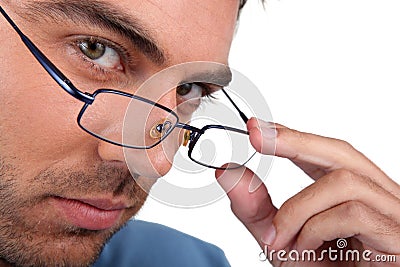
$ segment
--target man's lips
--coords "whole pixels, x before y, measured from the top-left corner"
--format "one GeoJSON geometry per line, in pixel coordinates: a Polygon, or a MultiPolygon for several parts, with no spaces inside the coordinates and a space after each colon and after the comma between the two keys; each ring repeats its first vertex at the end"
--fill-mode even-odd
{"type": "Polygon", "coordinates": [[[121,201],[118,201],[116,202],[109,199],[76,199],[76,200],[84,203],[94,207],[98,209],[107,211],[118,210],[124,209],[128,207],[128,205],[121,201]]]}
{"type": "Polygon", "coordinates": [[[58,209],[68,222],[77,227],[90,230],[102,230],[110,228],[116,225],[119,221],[124,210],[128,206],[121,202],[114,202],[108,199],[71,199],[59,197],[53,197],[51,202],[54,202],[54,206],[58,209]]]}

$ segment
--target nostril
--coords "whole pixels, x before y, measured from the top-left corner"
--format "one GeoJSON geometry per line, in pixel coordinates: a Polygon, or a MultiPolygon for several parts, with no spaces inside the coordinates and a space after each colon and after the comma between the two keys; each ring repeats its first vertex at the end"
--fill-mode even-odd
{"type": "Polygon", "coordinates": [[[122,147],[104,141],[100,141],[98,145],[98,153],[100,157],[103,161],[112,162],[113,164],[117,164],[121,165],[126,166],[125,159],[122,147]]]}

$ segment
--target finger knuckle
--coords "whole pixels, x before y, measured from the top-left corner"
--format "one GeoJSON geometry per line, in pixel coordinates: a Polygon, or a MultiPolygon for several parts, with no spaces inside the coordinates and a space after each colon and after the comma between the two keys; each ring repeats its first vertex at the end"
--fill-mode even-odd
{"type": "Polygon", "coordinates": [[[301,230],[297,237],[297,243],[299,244],[303,244],[303,247],[310,247],[315,249],[322,245],[322,239],[320,238],[321,232],[321,227],[323,228],[325,224],[324,219],[324,217],[319,215],[315,215],[307,220],[301,229],[301,230]]]}
{"type": "Polygon", "coordinates": [[[248,223],[258,221],[270,215],[270,212],[267,213],[263,212],[264,206],[260,205],[258,202],[254,201],[253,202],[249,202],[244,208],[243,205],[239,205],[236,203],[231,203],[231,209],[233,213],[238,218],[244,222],[244,223],[248,223]]]}
{"type": "Polygon", "coordinates": [[[358,175],[347,169],[339,169],[334,171],[328,176],[328,180],[330,184],[334,184],[338,185],[344,189],[344,190],[348,190],[352,191],[352,189],[356,187],[356,185],[360,183],[361,177],[358,175]]]}
{"type": "Polygon", "coordinates": [[[354,147],[348,142],[344,140],[338,139],[334,139],[336,143],[337,146],[341,148],[341,150],[346,151],[350,151],[354,150],[354,147]]]}
{"type": "Polygon", "coordinates": [[[345,218],[356,218],[361,221],[363,221],[363,217],[364,219],[366,215],[366,206],[362,203],[358,201],[349,201],[345,203],[344,203],[342,207],[343,211],[342,214],[343,214],[345,218]]]}
{"type": "Polygon", "coordinates": [[[274,220],[277,224],[282,225],[289,225],[293,222],[293,218],[296,218],[296,205],[294,200],[292,199],[290,199],[283,203],[283,204],[279,210],[274,220]]]}
{"type": "Polygon", "coordinates": [[[311,217],[304,225],[302,229],[302,233],[303,231],[306,236],[313,236],[317,234],[317,226],[319,222],[319,219],[315,216],[313,217],[311,217]]]}
{"type": "Polygon", "coordinates": [[[255,202],[251,202],[246,206],[246,210],[247,214],[249,220],[253,221],[257,220],[260,214],[260,206],[257,202],[253,201],[255,202]]]}

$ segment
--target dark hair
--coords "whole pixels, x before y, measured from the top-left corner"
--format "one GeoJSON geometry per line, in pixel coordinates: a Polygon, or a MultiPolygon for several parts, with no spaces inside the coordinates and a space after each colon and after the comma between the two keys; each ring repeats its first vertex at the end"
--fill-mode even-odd
{"type": "Polygon", "coordinates": [[[239,9],[240,10],[243,8],[247,1],[248,0],[240,0],[239,9]]]}

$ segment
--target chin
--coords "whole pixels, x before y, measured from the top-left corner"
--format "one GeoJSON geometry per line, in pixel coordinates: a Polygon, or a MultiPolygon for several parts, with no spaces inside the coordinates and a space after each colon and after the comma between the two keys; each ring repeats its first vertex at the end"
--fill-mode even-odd
{"type": "Polygon", "coordinates": [[[15,266],[86,266],[90,266],[98,257],[104,245],[117,229],[113,230],[101,231],[77,230],[72,230],[68,233],[61,234],[49,237],[37,235],[31,235],[19,236],[18,244],[7,244],[15,247],[6,246],[2,245],[2,255],[6,255],[5,260],[15,266]]]}
{"type": "Polygon", "coordinates": [[[19,231],[13,231],[14,239],[8,238],[5,240],[0,239],[1,244],[0,249],[0,257],[13,266],[57,266],[59,267],[90,266],[96,261],[102,250],[105,244],[136,212],[131,211],[131,213],[124,214],[120,224],[109,229],[96,231],[78,228],[72,226],[59,233],[48,233],[47,235],[42,232],[35,232],[23,230],[19,231]]]}

